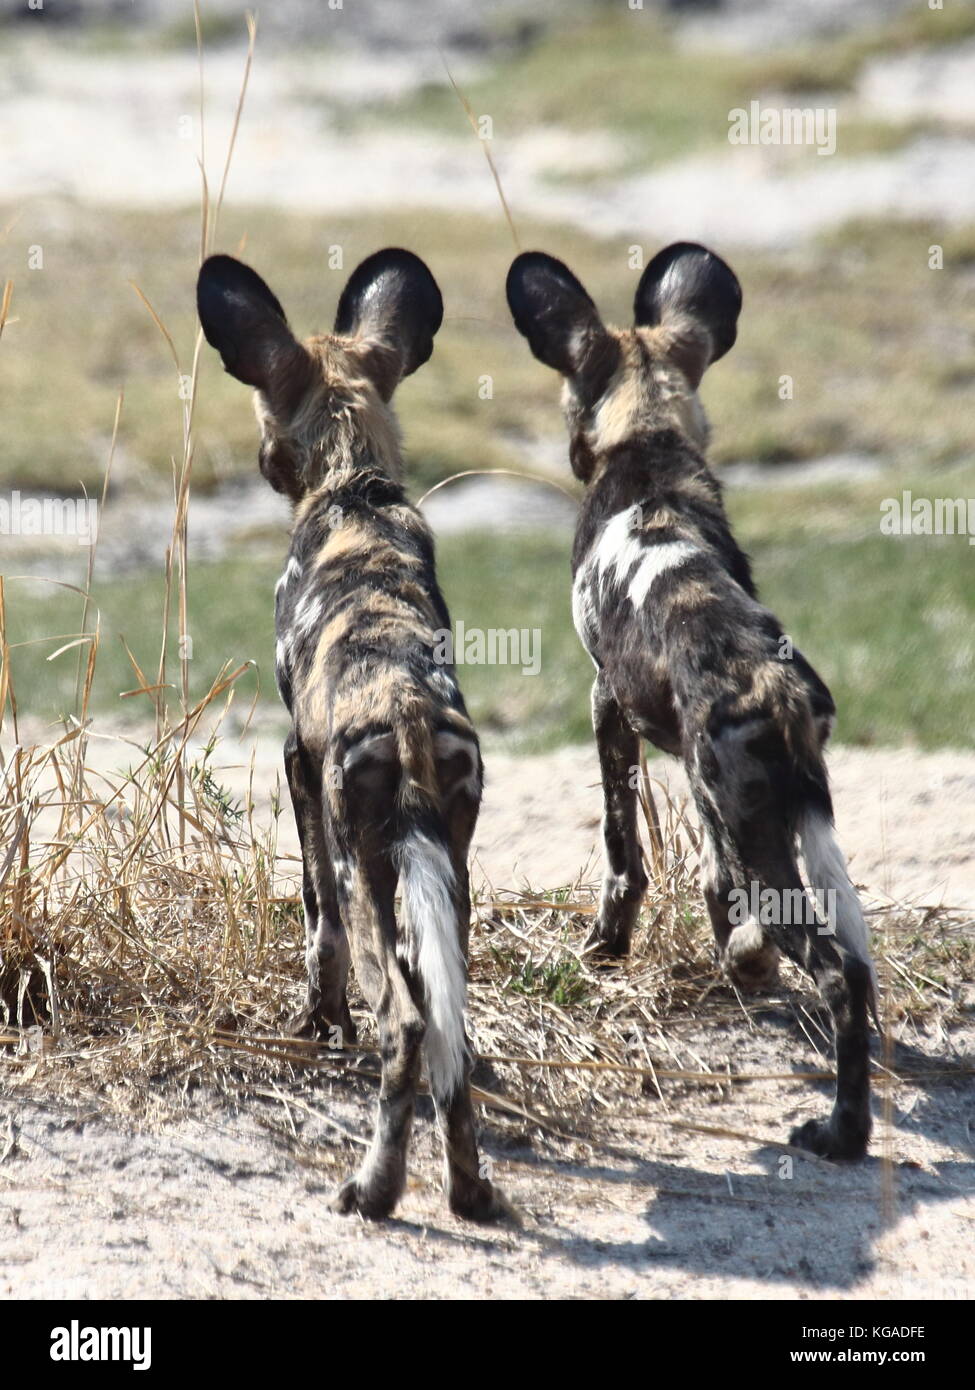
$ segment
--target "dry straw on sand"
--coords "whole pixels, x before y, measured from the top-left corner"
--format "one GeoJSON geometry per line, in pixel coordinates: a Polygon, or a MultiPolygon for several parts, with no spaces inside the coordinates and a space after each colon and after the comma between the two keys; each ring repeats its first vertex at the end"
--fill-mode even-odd
{"type": "MultiPolygon", "coordinates": [[[[363,1045],[338,1052],[287,1037],[286,1020],[301,996],[303,933],[295,860],[276,854],[278,801],[269,825],[254,825],[249,804],[233,806],[208,770],[241,668],[221,672],[204,698],[163,730],[146,750],[118,737],[120,771],[114,776],[89,772],[84,754],[99,728],[85,714],[97,652],[97,636],[88,643],[79,712],[44,744],[23,748],[17,735],[15,664],[6,640],[5,595],[0,585],[0,693],[6,730],[0,827],[0,1069],[6,1089],[25,1088],[146,1119],[181,1108],[192,1086],[237,1100],[297,1085],[313,1071],[356,1090],[377,1073],[371,1017],[357,1006],[363,1045]],[[206,720],[212,731],[200,753],[198,735],[206,720]]],[[[594,967],[579,949],[596,902],[594,888],[576,883],[553,895],[498,892],[474,905],[469,1016],[481,1063],[476,1074],[479,1099],[514,1124],[536,1124],[555,1136],[585,1135],[646,1092],[673,1100],[703,1085],[720,1088],[773,1077],[768,1071],[715,1070],[672,1045],[675,1025],[723,1023],[789,1007],[823,1060],[813,1072],[781,1071],[781,1079],[806,1080],[828,1077],[817,1005],[804,988],[745,1002],[717,976],[692,870],[695,831],[668,800],[660,832],[659,875],[648,894],[634,956],[612,969],[594,967]]],[[[881,917],[887,1020],[898,1032],[952,1021],[959,981],[972,975],[971,924],[958,914],[903,909],[881,917]]],[[[889,1051],[876,1079],[897,1076],[889,1051]]]]}

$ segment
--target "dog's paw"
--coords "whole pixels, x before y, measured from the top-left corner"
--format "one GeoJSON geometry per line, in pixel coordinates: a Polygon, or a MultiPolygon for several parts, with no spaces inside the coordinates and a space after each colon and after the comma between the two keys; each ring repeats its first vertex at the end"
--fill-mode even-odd
{"type": "Polygon", "coordinates": [[[866,1155],[868,1138],[857,1130],[840,1131],[831,1120],[827,1121],[809,1120],[791,1132],[789,1142],[792,1146],[824,1158],[841,1161],[858,1161],[866,1155]]]}
{"type": "Polygon", "coordinates": [[[287,1030],[292,1037],[323,1042],[334,1049],[356,1042],[357,1031],[346,1004],[328,1012],[322,1005],[314,1006],[306,1004],[288,1021],[287,1030]],[[334,1019],[328,1015],[334,1013],[334,1019]]]}
{"type": "Polygon", "coordinates": [[[758,923],[749,921],[734,929],[731,934],[724,952],[723,965],[729,977],[738,987],[747,992],[755,992],[772,987],[777,982],[780,956],[776,947],[766,940],[758,923]]]}
{"type": "Polygon", "coordinates": [[[345,1181],[336,1192],[331,1203],[332,1209],[339,1214],[344,1215],[358,1214],[369,1220],[378,1221],[386,1219],[392,1212],[400,1194],[376,1188],[354,1176],[345,1181]]]}
{"type": "Polygon", "coordinates": [[[598,920],[584,943],[583,952],[596,960],[617,960],[629,955],[631,941],[631,931],[606,926],[598,920]]]}
{"type": "Polygon", "coordinates": [[[501,1192],[489,1182],[483,1179],[465,1180],[461,1183],[455,1183],[449,1191],[448,1200],[451,1212],[460,1218],[480,1223],[490,1223],[505,1219],[520,1224],[517,1213],[501,1192]]]}

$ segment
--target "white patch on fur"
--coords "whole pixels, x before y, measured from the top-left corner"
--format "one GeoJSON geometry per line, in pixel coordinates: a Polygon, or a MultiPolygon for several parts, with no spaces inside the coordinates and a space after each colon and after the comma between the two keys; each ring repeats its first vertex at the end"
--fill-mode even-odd
{"type": "Polygon", "coordinates": [[[831,900],[827,895],[831,889],[835,894],[835,911],[829,922],[838,945],[850,955],[869,965],[875,989],[877,983],[875,969],[869,953],[868,929],[856,893],[850,880],[845,859],[836,839],[834,830],[827,817],[817,810],[804,812],[798,830],[809,886],[820,896],[819,900],[827,906],[831,900]]]}
{"type": "Polygon", "coordinates": [[[678,567],[698,553],[698,547],[687,541],[662,542],[647,547],[638,568],[631,578],[628,591],[628,598],[635,608],[641,607],[654,581],[668,570],[678,567]]]}
{"type": "Polygon", "coordinates": [[[743,923],[732,930],[728,943],[727,952],[729,964],[734,965],[749,957],[759,955],[769,949],[760,922],[751,914],[743,923]]]}
{"type": "Polygon", "coordinates": [[[588,561],[578,571],[573,585],[572,596],[572,612],[575,629],[580,640],[598,669],[592,649],[598,630],[595,605],[592,588],[590,565],[588,561]]]}
{"type": "Polygon", "coordinates": [[[720,861],[713,841],[710,832],[702,826],[702,835],[699,862],[699,871],[702,888],[707,889],[716,889],[720,875],[720,861]]]}
{"type": "Polygon", "coordinates": [[[275,680],[280,695],[284,698],[282,687],[291,680],[288,665],[288,651],[284,641],[277,639],[275,650],[275,680]]]}
{"type": "Polygon", "coordinates": [[[339,858],[332,861],[333,873],[337,887],[343,894],[348,895],[351,891],[353,880],[353,873],[352,866],[348,860],[339,858]]]}
{"type": "MultiPolygon", "coordinates": [[[[607,868],[602,881],[601,892],[601,902],[616,904],[624,901],[628,893],[633,889],[634,885],[625,873],[616,874],[607,868]]],[[[604,838],[606,819],[605,814],[603,818],[604,838]]]]}
{"type": "Polygon", "coordinates": [[[277,582],[275,589],[275,595],[277,596],[281,589],[289,584],[291,580],[300,577],[301,572],[301,568],[294,556],[289,558],[285,569],[277,582]]]}
{"type": "Polygon", "coordinates": [[[307,594],[301,599],[296,607],[291,627],[292,631],[291,641],[293,646],[295,636],[306,636],[320,624],[324,616],[324,600],[316,593],[312,592],[307,594]]]}
{"type": "MultiPolygon", "coordinates": [[[[587,575],[594,564],[601,578],[608,576],[609,582],[621,585],[628,583],[628,597],[635,608],[641,607],[654,581],[667,570],[679,566],[698,553],[699,548],[685,540],[648,544],[647,535],[639,526],[639,508],[629,508],[611,517],[604,527],[584,571],[587,575]]],[[[574,587],[574,618],[579,631],[579,623],[575,616],[576,591],[574,587]]]]}
{"type": "Polygon", "coordinates": [[[638,518],[638,508],[631,507],[613,516],[603,528],[592,555],[592,559],[601,578],[609,573],[610,581],[622,585],[645,552],[645,540],[642,533],[634,529],[638,518]]]}
{"type": "Polygon", "coordinates": [[[467,992],[467,970],[458,937],[457,917],[453,894],[455,875],[446,847],[417,831],[411,831],[397,847],[404,915],[416,965],[426,999],[426,1028],[424,1048],[431,1088],[437,1099],[446,1100],[462,1082],[467,1048],[464,1021],[467,992]]]}

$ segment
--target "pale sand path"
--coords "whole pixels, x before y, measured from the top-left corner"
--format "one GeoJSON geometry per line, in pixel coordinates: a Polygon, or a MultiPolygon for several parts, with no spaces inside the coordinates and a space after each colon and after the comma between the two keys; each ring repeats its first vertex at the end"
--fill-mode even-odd
{"type": "MultiPolygon", "coordinates": [[[[975,909],[975,752],[956,750],[922,753],[909,749],[835,747],[829,755],[838,833],[856,883],[866,888],[870,898],[975,909]]],[[[486,790],[473,845],[473,880],[476,887],[554,889],[578,881],[597,882],[601,871],[601,793],[595,747],[588,743],[530,757],[486,750],[486,790]]],[[[224,737],[212,762],[215,777],[241,801],[252,785],[257,826],[269,819],[271,799],[279,780],[286,807],[279,821],[279,851],[286,856],[297,855],[297,836],[284,781],[281,753],[285,724],[277,715],[264,714],[257,732],[224,737]]],[[[91,739],[87,761],[92,768],[108,773],[139,761],[135,745],[151,739],[149,727],[130,731],[131,749],[107,738],[91,739]]],[[[650,777],[664,786],[677,806],[688,803],[689,794],[682,768],[671,758],[649,758],[650,777]]],[[[22,741],[49,741],[52,732],[33,720],[21,722],[22,741]]],[[[666,802],[658,786],[655,796],[663,820],[666,802]]]]}
{"type": "MultiPolygon", "coordinates": [[[[850,862],[852,876],[872,894],[932,904],[975,907],[975,754],[947,751],[924,755],[909,749],[860,749],[837,747],[829,757],[839,837],[850,862]]],[[[579,746],[536,757],[489,756],[487,787],[475,841],[476,865],[495,886],[520,886],[524,879],[536,886],[554,887],[576,879],[589,860],[599,868],[601,797],[597,759],[593,746],[579,746]]],[[[682,768],[673,759],[650,759],[650,776],[663,782],[676,803],[687,801],[689,794],[682,768]]],[[[657,793],[658,812],[663,816],[665,801],[657,793]]]]}

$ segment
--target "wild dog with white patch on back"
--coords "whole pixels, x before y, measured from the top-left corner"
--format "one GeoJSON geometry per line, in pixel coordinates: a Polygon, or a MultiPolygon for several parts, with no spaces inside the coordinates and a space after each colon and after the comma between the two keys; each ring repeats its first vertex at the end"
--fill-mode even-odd
{"type": "Polygon", "coordinates": [[[518,256],[510,269],[506,292],[515,323],[538,359],[561,373],[572,469],[585,485],[572,558],[574,624],[597,669],[591,708],[604,790],[605,875],[591,949],[613,957],[626,954],[647,881],[641,862],[633,770],[638,763],[640,736],[683,760],[701,822],[703,889],[720,956],[735,980],[752,988],[773,979],[780,950],[812,974],[835,1021],[837,1096],[829,1121],[810,1120],[792,1134],[792,1142],[820,1155],[854,1160],[865,1153],[870,1131],[868,1009],[874,1006],[874,981],[865,923],[836,840],[823,750],[836,711],[827,687],[800,653],[791,649],[775,616],[758,602],[747,558],[732,538],[719,484],[704,460],[709,428],[696,392],[705,369],[734,345],[741,302],[740,284],[728,266],[704,247],[680,242],[658,253],[641,276],[635,299],[635,327],[622,332],[605,326],[585,289],[563,263],[537,251],[518,256]],[[811,911],[800,923],[737,921],[733,907],[754,882],[793,903],[803,891],[796,855],[800,844],[811,888],[836,910],[824,930],[811,911]]]}
{"type": "Polygon", "coordinates": [[[448,1199],[455,1214],[487,1220],[504,1210],[503,1199],[481,1175],[469,1087],[469,1055],[464,1026],[470,906],[467,855],[480,803],[482,766],[479,748],[452,666],[434,658],[437,631],[450,627],[447,610],[435,578],[433,537],[404,494],[398,430],[389,402],[399,381],[428,360],[443,315],[440,291],[424,263],[407,251],[387,248],[357,267],[341,295],[333,334],[297,341],[278,301],[255,271],[225,255],[210,257],[199,271],[198,310],[205,334],[231,374],[256,389],[261,472],[294,503],[290,556],[276,591],[277,682],[293,720],[284,758],[302,847],[308,986],[298,1032],[321,1037],[334,1025],[355,1038],[345,992],[351,949],[359,984],[378,1021],[383,1075],[375,1131],[364,1165],[338,1192],[337,1208],[378,1219],[390,1214],[402,1193],[422,1050],[444,1143],[448,1199]],[[398,881],[403,891],[400,926],[393,903],[398,881]]]}

